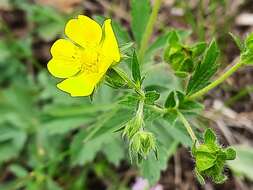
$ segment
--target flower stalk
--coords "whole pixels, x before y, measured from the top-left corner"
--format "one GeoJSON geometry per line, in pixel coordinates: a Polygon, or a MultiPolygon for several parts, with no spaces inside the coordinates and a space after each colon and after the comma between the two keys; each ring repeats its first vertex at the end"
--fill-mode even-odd
{"type": "Polygon", "coordinates": [[[178,113],[179,118],[187,130],[187,131],[189,134],[194,144],[195,141],[198,146],[199,144],[198,140],[197,138],[189,123],[182,113],[178,111],[177,113],[178,113]]]}

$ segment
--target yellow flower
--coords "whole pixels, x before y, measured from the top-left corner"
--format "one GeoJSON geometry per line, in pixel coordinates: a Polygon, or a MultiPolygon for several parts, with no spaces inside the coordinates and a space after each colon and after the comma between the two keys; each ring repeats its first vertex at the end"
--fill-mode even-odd
{"type": "Polygon", "coordinates": [[[110,19],[105,20],[102,28],[98,23],[88,17],[80,14],[77,19],[71,19],[67,24],[65,28],[65,34],[70,39],[58,39],[53,45],[51,49],[52,59],[49,61],[47,66],[50,73],[56,77],[66,79],[61,82],[56,86],[63,91],[70,93],[73,96],[89,96],[111,65],[120,61],[120,54],[117,41],[112,28],[110,19]]]}

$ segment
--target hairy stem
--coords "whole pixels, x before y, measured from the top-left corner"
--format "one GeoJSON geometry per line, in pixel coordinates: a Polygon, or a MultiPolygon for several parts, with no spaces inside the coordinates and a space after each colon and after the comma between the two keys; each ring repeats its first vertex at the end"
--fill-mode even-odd
{"type": "Polygon", "coordinates": [[[161,4],[161,0],[155,0],[153,9],[148,21],[145,31],[143,35],[143,37],[141,41],[139,53],[139,60],[141,64],[142,64],[146,49],[150,38],[152,34],[154,29],[154,25],[157,18],[158,14],[161,4]]]}
{"type": "Polygon", "coordinates": [[[178,111],[177,113],[178,113],[179,118],[187,130],[187,131],[191,138],[194,144],[195,140],[196,141],[198,146],[199,143],[198,140],[196,136],[189,123],[182,113],[178,111]]]}
{"type": "Polygon", "coordinates": [[[156,105],[144,105],[148,108],[151,109],[156,112],[162,114],[164,114],[168,112],[168,110],[164,108],[162,108],[156,105]]]}
{"type": "Polygon", "coordinates": [[[188,98],[192,100],[193,99],[194,99],[198,98],[202,96],[211,90],[216,87],[224,81],[240,68],[243,64],[243,63],[244,62],[240,61],[238,62],[229,69],[222,75],[210,84],[197,92],[188,97],[188,98]]]}

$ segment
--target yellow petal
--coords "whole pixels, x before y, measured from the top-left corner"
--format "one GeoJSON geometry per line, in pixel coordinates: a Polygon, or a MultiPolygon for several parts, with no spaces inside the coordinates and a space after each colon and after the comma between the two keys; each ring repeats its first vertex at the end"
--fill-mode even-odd
{"type": "Polygon", "coordinates": [[[103,26],[104,37],[104,41],[102,43],[102,49],[103,55],[109,59],[110,59],[111,63],[111,64],[120,61],[120,53],[117,40],[115,36],[114,32],[112,28],[111,21],[111,19],[106,19],[103,26]]]}
{"type": "Polygon", "coordinates": [[[95,21],[88,17],[83,15],[79,15],[77,19],[71,19],[67,24],[65,28],[65,34],[72,40],[76,43],[85,48],[86,46],[95,45],[93,46],[98,45],[101,40],[102,36],[102,30],[99,24],[95,22],[95,21]]]}
{"type": "Polygon", "coordinates": [[[97,83],[98,83],[102,76],[101,74],[93,73],[89,74],[83,73],[82,74],[66,79],[57,85],[57,87],[63,91],[70,93],[72,97],[79,96],[87,96],[91,95],[97,83]]]}
{"type": "Polygon", "coordinates": [[[74,75],[79,72],[81,67],[80,54],[81,54],[79,48],[73,44],[69,41],[64,39],[58,39],[53,45],[51,49],[51,53],[53,57],[49,62],[47,65],[47,67],[49,71],[53,76],[61,78],[66,78],[74,75]]]}

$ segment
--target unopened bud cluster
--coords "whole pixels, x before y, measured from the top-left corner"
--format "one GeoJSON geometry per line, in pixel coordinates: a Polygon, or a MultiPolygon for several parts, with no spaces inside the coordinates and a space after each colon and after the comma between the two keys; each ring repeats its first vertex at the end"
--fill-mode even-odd
{"type": "Polygon", "coordinates": [[[156,150],[156,146],[155,139],[154,135],[150,132],[142,131],[138,131],[133,137],[130,142],[130,151],[133,153],[137,153],[139,157],[146,158],[150,152],[151,151],[153,150],[154,151],[156,150]]]}
{"type": "Polygon", "coordinates": [[[147,158],[147,157],[151,151],[157,152],[156,151],[156,141],[154,136],[152,132],[144,131],[143,127],[144,125],[143,114],[139,112],[126,124],[122,135],[127,137],[130,143],[129,144],[129,152],[131,161],[133,157],[137,157],[138,162],[139,161],[143,158],[147,158]]]}

